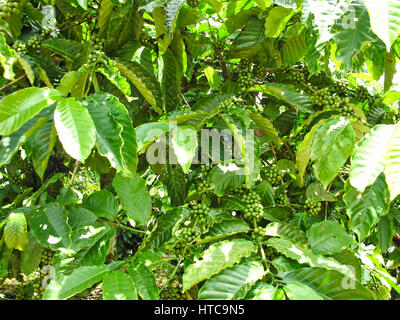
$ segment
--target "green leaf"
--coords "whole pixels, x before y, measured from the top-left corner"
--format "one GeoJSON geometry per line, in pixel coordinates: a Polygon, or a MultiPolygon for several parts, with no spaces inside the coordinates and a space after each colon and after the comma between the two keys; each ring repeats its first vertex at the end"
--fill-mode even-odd
{"type": "Polygon", "coordinates": [[[167,1],[168,0],[144,0],[140,2],[140,6],[138,9],[138,11],[144,10],[148,13],[151,14],[156,8],[163,7],[167,1]]]}
{"type": "Polygon", "coordinates": [[[174,32],[178,15],[179,12],[184,2],[184,0],[171,0],[167,2],[165,9],[166,19],[167,17],[166,23],[167,28],[168,26],[169,35],[172,35],[174,32]]]}
{"type": "Polygon", "coordinates": [[[201,288],[198,294],[198,300],[239,300],[244,298],[249,290],[253,285],[254,283],[262,278],[264,274],[264,269],[261,263],[253,261],[247,261],[227,269],[207,280],[201,288]]]}
{"type": "Polygon", "coordinates": [[[314,17],[314,24],[319,32],[317,44],[318,45],[329,40],[333,36],[330,32],[330,27],[334,25],[336,19],[337,19],[343,14],[343,10],[347,9],[347,5],[346,0],[339,0],[341,1],[333,0],[320,1],[318,0],[304,0],[302,3],[303,9],[302,11],[303,15],[302,20],[306,21],[312,13],[314,17]]]}
{"type": "Polygon", "coordinates": [[[103,64],[102,67],[96,69],[96,71],[101,73],[102,74],[124,94],[124,95],[129,96],[131,95],[131,89],[129,84],[125,77],[121,76],[119,69],[115,66],[115,62],[112,60],[108,60],[108,64],[103,64]]]}
{"type": "Polygon", "coordinates": [[[143,23],[143,19],[141,14],[137,11],[138,7],[138,2],[129,1],[131,2],[126,2],[121,6],[116,7],[113,11],[107,23],[109,24],[107,31],[107,37],[106,52],[110,51],[111,56],[114,56],[117,51],[129,40],[139,40],[142,27],[143,23]]]}
{"type": "Polygon", "coordinates": [[[332,258],[328,258],[321,255],[317,255],[311,252],[311,250],[304,248],[297,244],[293,243],[289,240],[281,238],[271,238],[266,241],[267,245],[271,246],[284,255],[289,258],[297,261],[301,264],[307,264],[313,267],[318,267],[337,271],[349,277],[353,278],[354,276],[351,269],[346,266],[339,263],[332,258]]]}
{"type": "Polygon", "coordinates": [[[161,57],[161,61],[162,63],[160,67],[162,71],[161,83],[161,87],[164,98],[166,111],[169,112],[177,109],[180,103],[180,71],[179,73],[177,62],[172,50],[168,49],[161,57]]]}
{"type": "Polygon", "coordinates": [[[271,83],[267,85],[257,85],[250,89],[250,91],[262,92],[266,94],[270,95],[278,99],[283,102],[288,104],[298,109],[307,113],[313,113],[313,103],[309,96],[305,94],[296,92],[294,87],[291,85],[276,83],[271,83]]]}
{"type": "Polygon", "coordinates": [[[266,138],[275,143],[279,148],[282,142],[282,141],[277,131],[273,125],[269,120],[258,113],[254,113],[250,111],[249,110],[250,117],[253,122],[264,132],[266,138]]]}
{"type": "Polygon", "coordinates": [[[83,203],[84,207],[91,211],[99,218],[103,217],[111,221],[115,220],[118,208],[118,203],[114,195],[110,192],[106,190],[101,190],[91,194],[83,203]]]}
{"type": "Polygon", "coordinates": [[[31,87],[14,92],[4,97],[0,102],[0,135],[8,136],[19,129],[28,121],[40,112],[41,110],[57,101],[61,96],[60,92],[51,89],[31,87]]]}
{"type": "Polygon", "coordinates": [[[278,37],[285,28],[287,24],[290,19],[295,13],[294,9],[277,6],[268,12],[268,15],[265,21],[265,33],[266,37],[278,37]]]}
{"type": "Polygon", "coordinates": [[[258,18],[253,16],[248,21],[246,26],[239,34],[235,39],[232,44],[229,53],[229,57],[248,57],[254,55],[263,49],[262,44],[265,38],[264,20],[258,18]]]}
{"type": "Polygon", "coordinates": [[[317,182],[313,182],[307,187],[306,194],[306,198],[309,199],[316,201],[336,201],[336,199],[334,195],[326,191],[321,184],[322,183],[317,182]]]}
{"type": "Polygon", "coordinates": [[[208,81],[209,85],[211,89],[216,90],[220,88],[221,84],[221,79],[218,74],[214,68],[210,66],[206,66],[204,69],[204,72],[208,81]]]}
{"type": "Polygon", "coordinates": [[[122,152],[122,147],[124,143],[121,136],[122,132],[122,126],[112,117],[110,104],[104,103],[106,96],[103,95],[99,96],[89,97],[85,102],[85,104],[93,121],[96,131],[96,143],[99,154],[105,157],[107,157],[111,164],[118,172],[123,171],[128,171],[125,167],[122,152]]]}
{"type": "Polygon", "coordinates": [[[250,229],[248,224],[242,220],[237,218],[232,217],[230,218],[222,219],[221,223],[215,223],[210,227],[208,232],[205,235],[203,239],[201,239],[201,243],[211,242],[222,239],[235,234],[242,233],[247,233],[250,229]]]}
{"type": "Polygon", "coordinates": [[[141,263],[137,263],[133,262],[128,268],[129,273],[135,285],[140,296],[144,300],[159,300],[159,291],[153,274],[145,265],[141,263]]]}
{"type": "Polygon", "coordinates": [[[166,186],[171,202],[171,206],[178,206],[183,205],[188,193],[187,183],[185,174],[180,166],[173,166],[168,164],[162,172],[159,178],[162,183],[166,186]]]}
{"type": "Polygon", "coordinates": [[[111,0],[101,0],[101,2],[100,6],[98,10],[98,17],[97,26],[99,30],[97,36],[103,38],[105,38],[105,36],[109,26],[109,21],[112,15],[113,11],[113,1],[111,0]]]}
{"type": "Polygon", "coordinates": [[[292,211],[289,207],[279,206],[276,206],[272,207],[265,207],[264,210],[263,217],[267,220],[277,222],[282,222],[288,220],[292,215],[292,211]]]}
{"type": "Polygon", "coordinates": [[[278,222],[274,222],[266,225],[265,230],[265,235],[267,236],[278,237],[282,237],[290,240],[297,243],[303,243],[303,244],[307,243],[307,239],[303,231],[295,226],[288,223],[278,222]]]}
{"type": "Polygon", "coordinates": [[[256,250],[255,245],[250,241],[239,239],[230,240],[220,242],[209,247],[201,256],[202,260],[188,266],[185,270],[183,276],[183,291],[188,290],[196,284],[213,276],[219,273],[223,270],[232,266],[241,260],[242,258],[247,257],[256,250]]]}
{"type": "Polygon", "coordinates": [[[284,281],[288,283],[295,282],[303,284],[308,286],[320,295],[322,295],[327,300],[375,300],[371,292],[357,281],[347,277],[340,273],[334,270],[328,270],[321,268],[304,268],[285,274],[284,281]]]}
{"type": "Polygon", "coordinates": [[[400,33],[400,0],[389,0],[382,2],[378,2],[371,0],[365,0],[365,5],[368,10],[369,16],[370,18],[372,31],[379,36],[381,40],[385,43],[388,52],[389,52],[393,43],[395,42],[398,37],[400,33]]]}
{"type": "Polygon", "coordinates": [[[283,44],[281,51],[282,58],[282,62],[287,65],[292,65],[299,61],[302,57],[304,57],[307,52],[307,49],[305,37],[305,33],[303,31],[302,33],[293,35],[290,39],[283,44]]]}
{"type": "Polygon", "coordinates": [[[113,186],[118,196],[127,215],[136,222],[139,226],[145,226],[148,222],[150,218],[152,211],[152,200],[148,192],[145,180],[144,180],[138,175],[131,177],[124,177],[118,173],[114,178],[113,182],[113,186]]]}
{"type": "Polygon", "coordinates": [[[163,103],[162,95],[160,85],[156,79],[154,75],[144,68],[140,63],[132,61],[126,61],[118,60],[116,65],[120,72],[126,76],[135,86],[151,106],[160,114],[162,113],[163,103]]]}
{"type": "Polygon", "coordinates": [[[276,294],[277,289],[271,285],[263,282],[257,282],[246,295],[245,300],[274,300],[275,292],[276,294]]]}
{"type": "Polygon", "coordinates": [[[393,200],[400,192],[400,159],[399,155],[400,149],[400,124],[397,124],[394,129],[387,146],[386,153],[384,156],[384,164],[385,168],[384,171],[386,179],[390,192],[390,199],[393,200]]]}
{"type": "Polygon", "coordinates": [[[20,129],[8,136],[3,136],[0,142],[0,165],[7,164],[12,160],[13,156],[17,153],[21,146],[27,142],[30,137],[38,130],[42,128],[43,123],[48,119],[45,117],[41,117],[40,114],[26,122],[20,129]]]}
{"type": "Polygon", "coordinates": [[[79,5],[85,10],[89,9],[88,8],[88,0],[76,0],[79,5]]]}
{"type": "Polygon", "coordinates": [[[137,146],[137,148],[139,152],[144,151],[146,145],[147,147],[151,142],[155,140],[164,133],[169,131],[170,129],[170,124],[166,122],[148,122],[150,123],[145,123],[135,128],[136,132],[137,146]]]}
{"type": "Polygon", "coordinates": [[[14,80],[15,72],[14,74],[13,67],[14,65],[17,60],[14,50],[13,50],[7,45],[6,40],[3,33],[0,32],[0,62],[2,66],[4,71],[3,75],[5,79],[12,80],[14,80]]]}
{"type": "Polygon", "coordinates": [[[27,77],[31,85],[33,86],[35,81],[35,75],[31,65],[27,60],[19,56],[20,57],[17,57],[18,62],[24,70],[27,77]]]}
{"type": "Polygon", "coordinates": [[[348,120],[343,117],[337,120],[332,119],[324,123],[318,130],[315,135],[311,148],[311,160],[314,161],[314,172],[317,178],[322,184],[325,189],[335,177],[342,166],[351,154],[354,147],[355,134],[348,120]]]}
{"type": "Polygon", "coordinates": [[[104,276],[102,287],[103,293],[103,300],[138,300],[137,291],[135,286],[130,276],[125,273],[121,271],[114,271],[109,273],[104,276]]]}
{"type": "Polygon", "coordinates": [[[274,205],[275,203],[274,198],[275,200],[275,191],[271,184],[268,181],[264,180],[255,186],[254,191],[261,197],[261,201],[262,203],[265,207],[274,205]]]}
{"type": "Polygon", "coordinates": [[[313,224],[307,232],[307,236],[312,250],[315,254],[334,254],[347,248],[352,244],[352,237],[346,233],[345,229],[336,221],[323,221],[318,223],[313,224]]]}
{"type": "Polygon", "coordinates": [[[181,166],[184,173],[187,173],[189,170],[197,148],[197,132],[193,127],[189,126],[179,126],[172,129],[172,135],[171,140],[172,148],[174,152],[178,162],[181,166]]]}
{"type": "Polygon", "coordinates": [[[83,46],[78,42],[73,40],[58,38],[52,38],[42,42],[42,47],[47,48],[51,50],[57,54],[67,59],[72,62],[82,57],[83,53],[84,55],[83,46]]]}
{"type": "Polygon", "coordinates": [[[73,98],[64,98],[58,102],[54,115],[55,126],[57,130],[58,136],[66,152],[72,157],[80,162],[84,162],[89,155],[95,143],[96,135],[95,126],[92,119],[89,114],[88,110],[78,101],[73,98]]]}
{"type": "Polygon", "coordinates": [[[168,211],[160,216],[157,220],[157,225],[156,230],[151,233],[148,240],[146,247],[157,249],[162,247],[162,245],[170,239],[172,235],[172,230],[176,223],[184,217],[188,215],[190,211],[182,208],[175,208],[168,211]]]}
{"type": "Polygon", "coordinates": [[[56,203],[50,203],[45,207],[47,208],[36,211],[30,219],[29,222],[29,226],[39,243],[46,247],[49,247],[56,251],[59,248],[69,248],[71,243],[70,236],[71,229],[67,222],[67,216],[65,208],[56,203]]]}
{"type": "Polygon", "coordinates": [[[347,182],[345,185],[345,192],[343,199],[347,205],[346,213],[350,219],[349,224],[350,228],[358,235],[359,241],[363,241],[369,234],[372,227],[379,221],[380,217],[386,215],[389,210],[390,194],[383,175],[382,173],[374,183],[366,188],[364,192],[361,193],[354,188],[347,182]]]}
{"type": "MultiPolygon", "coordinates": [[[[168,28],[166,27],[166,23],[167,19],[165,14],[165,10],[160,7],[156,7],[153,11],[152,15],[154,20],[156,33],[158,38],[160,38],[157,42],[160,53],[161,54],[165,53],[169,46],[172,40],[169,34],[168,28]]],[[[162,0],[165,1],[166,3],[166,0],[162,0]]]]}
{"type": "Polygon", "coordinates": [[[83,266],[73,270],[71,274],[67,275],[60,273],[57,274],[54,280],[52,280],[46,289],[44,293],[43,300],[65,300],[79,293],[97,283],[101,281],[105,275],[109,273],[108,267],[104,266],[83,266]]]}
{"type": "Polygon", "coordinates": [[[243,174],[240,174],[242,169],[238,167],[234,166],[229,166],[217,165],[210,171],[208,179],[214,184],[214,191],[213,191],[216,195],[221,196],[229,189],[234,189],[238,187],[243,184],[245,177],[243,174]]]}
{"type": "Polygon", "coordinates": [[[7,217],[7,221],[4,230],[4,234],[5,242],[9,248],[16,249],[22,251],[24,250],[28,243],[27,223],[25,217],[25,215],[21,212],[16,213],[12,213],[7,217]]]}
{"type": "Polygon", "coordinates": [[[351,168],[349,178],[351,185],[360,191],[363,192],[367,186],[371,185],[384,170],[385,164],[385,157],[387,148],[395,128],[393,125],[378,125],[372,129],[370,133],[365,136],[357,145],[356,149],[351,158],[351,168]]]}
{"type": "Polygon", "coordinates": [[[73,205],[66,208],[68,217],[68,224],[71,226],[72,230],[75,230],[83,227],[87,225],[91,224],[97,220],[97,216],[91,211],[85,208],[80,205],[73,205]]]}
{"type": "Polygon", "coordinates": [[[95,222],[91,224],[83,226],[84,227],[74,230],[71,234],[71,251],[77,252],[83,249],[89,250],[95,246],[98,242],[100,240],[107,234],[111,231],[113,231],[112,227],[108,223],[104,222],[95,222]]]}
{"type": "MultiPolygon", "coordinates": [[[[351,70],[353,57],[359,52],[364,42],[377,40],[371,32],[368,13],[364,6],[354,6],[349,7],[355,17],[351,18],[350,25],[346,25],[345,21],[338,25],[342,25],[341,30],[334,36],[337,44],[336,58],[343,62],[344,66],[347,70],[351,70]]],[[[345,19],[350,19],[346,17],[345,19]]]]}
{"type": "Polygon", "coordinates": [[[393,52],[393,50],[390,52],[388,52],[384,54],[384,92],[387,92],[392,87],[393,83],[394,77],[397,71],[396,66],[397,60],[396,56],[393,52]]]}
{"type": "Polygon", "coordinates": [[[53,120],[49,120],[41,126],[31,138],[32,152],[32,160],[34,168],[36,172],[42,180],[47,167],[48,162],[57,139],[57,136],[53,120]]]}
{"type": "Polygon", "coordinates": [[[32,232],[31,230],[28,234],[28,242],[27,246],[23,252],[21,254],[21,272],[25,274],[26,275],[28,275],[35,271],[39,266],[41,262],[41,258],[43,247],[37,241],[35,237],[32,232]]]}
{"type": "Polygon", "coordinates": [[[392,239],[396,232],[394,228],[392,216],[387,215],[382,217],[381,218],[378,223],[378,228],[379,246],[381,249],[383,253],[387,253],[388,251],[392,246],[392,239]]]}
{"type": "Polygon", "coordinates": [[[320,127],[324,124],[326,120],[322,119],[316,124],[312,128],[306,135],[303,140],[298,146],[298,150],[296,156],[296,164],[298,171],[298,182],[299,186],[304,186],[304,174],[307,168],[311,155],[311,147],[316,133],[320,127]]]}
{"type": "Polygon", "coordinates": [[[290,300],[324,300],[320,295],[308,286],[301,283],[295,282],[288,282],[283,288],[286,294],[290,300]]]}

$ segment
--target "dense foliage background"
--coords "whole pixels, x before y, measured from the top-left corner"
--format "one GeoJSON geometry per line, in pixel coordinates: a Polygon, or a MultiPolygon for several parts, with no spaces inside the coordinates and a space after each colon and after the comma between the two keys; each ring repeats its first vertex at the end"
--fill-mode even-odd
{"type": "Polygon", "coordinates": [[[0,0],[0,136],[0,299],[398,299],[398,268],[400,264],[400,131],[398,104],[400,96],[395,70],[400,56],[400,1],[348,0],[246,0],[230,1],[208,0],[54,0],[50,1],[0,0]],[[220,138],[221,149],[210,149],[201,129],[227,131],[234,140],[220,138]],[[150,161],[149,154],[163,161],[156,163],[150,161]]]}

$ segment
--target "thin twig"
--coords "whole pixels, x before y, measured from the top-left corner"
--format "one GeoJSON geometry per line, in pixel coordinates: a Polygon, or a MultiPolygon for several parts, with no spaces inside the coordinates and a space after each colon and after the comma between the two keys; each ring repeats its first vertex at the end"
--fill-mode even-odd
{"type": "Polygon", "coordinates": [[[26,74],[23,75],[17,79],[7,84],[0,88],[0,92],[13,85],[19,81],[25,78],[26,76],[26,74]]]}
{"type": "Polygon", "coordinates": [[[285,146],[289,152],[292,160],[293,161],[294,161],[295,163],[296,159],[290,147],[286,141],[284,140],[282,140],[285,146]]]}
{"type": "Polygon", "coordinates": [[[70,181],[69,186],[72,186],[75,178],[80,166],[80,162],[77,160],[75,163],[73,173],[70,181]]]}
{"type": "Polygon", "coordinates": [[[180,92],[181,97],[185,103],[186,105],[190,107],[190,105],[184,96],[182,92],[180,92]]]}
{"type": "Polygon", "coordinates": [[[278,161],[275,151],[274,146],[273,148],[273,143],[271,142],[270,144],[273,155],[276,162],[278,161]]]}

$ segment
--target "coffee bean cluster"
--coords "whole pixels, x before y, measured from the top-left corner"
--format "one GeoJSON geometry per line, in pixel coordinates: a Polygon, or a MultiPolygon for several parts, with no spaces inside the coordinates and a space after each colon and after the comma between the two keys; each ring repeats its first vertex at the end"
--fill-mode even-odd
{"type": "Polygon", "coordinates": [[[194,7],[198,7],[201,2],[201,0],[187,0],[187,4],[191,7],[196,8],[194,7]]]}
{"type": "Polygon", "coordinates": [[[197,203],[192,205],[190,216],[184,223],[182,228],[179,233],[179,236],[183,239],[185,243],[189,243],[193,241],[206,231],[207,227],[207,218],[209,211],[209,206],[203,203],[197,203]]]}
{"type": "Polygon", "coordinates": [[[76,15],[75,13],[68,13],[65,15],[65,19],[67,20],[71,20],[75,19],[76,15]]]}
{"type": "Polygon", "coordinates": [[[241,93],[242,93],[246,92],[248,88],[250,88],[253,84],[253,75],[252,71],[251,64],[248,59],[243,59],[240,64],[238,75],[238,83],[241,88],[241,93]]]}
{"type": "Polygon", "coordinates": [[[292,81],[299,83],[304,83],[306,81],[306,77],[305,73],[301,72],[303,71],[301,70],[296,69],[291,71],[289,77],[292,81]]]}
{"type": "Polygon", "coordinates": [[[271,261],[278,257],[279,256],[279,252],[274,248],[269,246],[264,250],[265,254],[267,260],[271,261]]]}
{"type": "Polygon", "coordinates": [[[220,110],[224,113],[229,113],[235,106],[235,100],[233,97],[222,102],[218,105],[219,110],[220,110]]]}
{"type": "Polygon", "coordinates": [[[336,94],[340,95],[341,96],[345,95],[347,92],[348,84],[347,82],[343,80],[338,80],[340,81],[334,81],[333,84],[333,88],[336,94]]]}
{"type": "Polygon", "coordinates": [[[149,35],[145,33],[142,33],[140,37],[140,41],[143,46],[152,46],[153,44],[152,37],[149,35]]]}
{"type": "Polygon", "coordinates": [[[16,175],[9,175],[9,182],[11,185],[20,186],[23,184],[23,181],[20,175],[14,174],[16,175]]]}
{"type": "Polygon", "coordinates": [[[96,37],[95,37],[89,42],[90,48],[90,52],[88,58],[88,62],[89,66],[95,66],[98,61],[98,59],[104,56],[104,51],[103,53],[104,45],[104,40],[100,38],[96,37]]]}
{"type": "Polygon", "coordinates": [[[27,46],[35,50],[39,50],[41,46],[41,42],[38,36],[34,36],[30,38],[27,43],[27,46]]]}
{"type": "Polygon", "coordinates": [[[265,70],[264,66],[257,64],[255,66],[254,64],[253,71],[254,77],[259,80],[263,80],[263,79],[265,75],[265,70]]]}
{"type": "Polygon", "coordinates": [[[256,226],[253,230],[251,234],[252,241],[253,240],[259,242],[263,241],[265,239],[265,235],[266,233],[265,228],[264,228],[260,226],[256,226]]]}
{"type": "Polygon", "coordinates": [[[305,202],[305,209],[308,216],[313,216],[319,214],[319,211],[320,213],[322,207],[321,202],[316,201],[311,199],[307,199],[305,202]]]}
{"type": "Polygon", "coordinates": [[[34,284],[33,285],[33,289],[34,289],[32,297],[32,300],[41,300],[43,296],[45,289],[42,285],[41,281],[34,284]]]}
{"type": "Polygon", "coordinates": [[[52,265],[53,257],[54,257],[54,253],[53,251],[49,249],[44,249],[41,256],[41,260],[42,266],[51,265],[52,265]]]}
{"type": "Polygon", "coordinates": [[[369,95],[368,89],[366,87],[362,86],[358,86],[355,90],[355,99],[359,102],[363,102],[368,99],[369,95]]]}
{"type": "Polygon", "coordinates": [[[178,241],[174,246],[172,249],[172,253],[177,256],[182,256],[184,254],[186,246],[185,242],[181,241],[178,241]]]}
{"type": "Polygon", "coordinates": [[[209,182],[205,180],[201,180],[203,181],[199,181],[197,187],[197,192],[201,194],[206,194],[210,193],[213,188],[213,183],[209,182]]]}
{"type": "MultiPolygon", "coordinates": [[[[41,37],[42,39],[45,38],[49,37],[52,33],[54,31],[51,29],[43,29],[41,32],[41,37]]],[[[55,30],[57,32],[60,30],[57,30],[59,29],[55,30]]]]}
{"type": "Polygon", "coordinates": [[[266,175],[266,180],[272,185],[278,185],[281,183],[284,176],[284,173],[279,169],[275,166],[274,166],[267,168],[265,175],[266,175]]]}
{"type": "Polygon", "coordinates": [[[340,111],[340,115],[344,117],[352,118],[354,115],[353,109],[350,106],[346,105],[342,107],[340,111]]]}
{"type": "Polygon", "coordinates": [[[246,204],[246,208],[243,213],[243,217],[247,220],[252,221],[254,220],[258,222],[262,219],[263,215],[263,206],[261,203],[261,198],[256,192],[252,191],[245,193],[244,189],[241,196],[242,201],[246,204]]]}
{"type": "Polygon", "coordinates": [[[319,106],[334,109],[339,108],[342,102],[341,98],[337,95],[333,95],[329,92],[329,88],[324,88],[315,92],[312,97],[314,104],[318,105],[319,106]]]}
{"type": "Polygon", "coordinates": [[[29,175],[34,173],[34,170],[33,163],[30,161],[27,160],[22,162],[20,168],[21,172],[25,174],[25,175],[29,175]]]}
{"type": "Polygon", "coordinates": [[[27,53],[27,45],[24,43],[18,40],[16,41],[15,41],[13,46],[14,50],[21,54],[22,54],[26,55],[27,53]]]}
{"type": "Polygon", "coordinates": [[[286,206],[290,205],[290,201],[286,194],[282,193],[278,195],[275,200],[275,204],[278,206],[286,206]]]}
{"type": "Polygon", "coordinates": [[[20,9],[20,5],[18,2],[14,1],[6,1],[6,3],[0,5],[0,18],[6,19],[11,17],[14,15],[19,13],[20,9]]]}

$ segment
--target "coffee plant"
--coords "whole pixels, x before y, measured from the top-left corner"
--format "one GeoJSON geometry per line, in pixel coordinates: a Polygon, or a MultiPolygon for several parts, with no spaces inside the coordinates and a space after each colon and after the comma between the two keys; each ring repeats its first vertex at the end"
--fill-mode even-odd
{"type": "Polygon", "coordinates": [[[400,53],[400,1],[389,1],[383,5],[367,0],[228,1],[214,0],[78,0],[0,0],[0,299],[17,300],[99,299],[152,300],[164,299],[291,300],[307,299],[322,300],[397,300],[399,296],[400,238],[400,89],[396,69],[400,53]]]}

